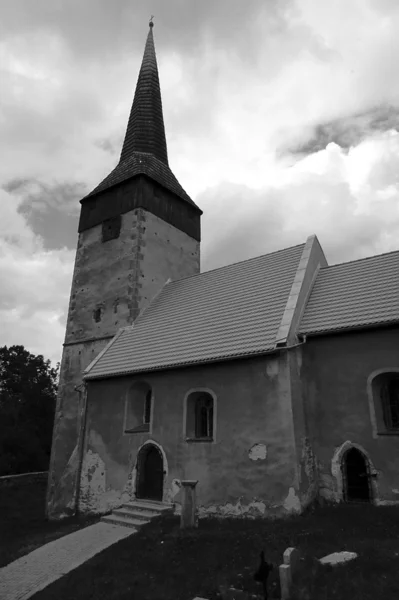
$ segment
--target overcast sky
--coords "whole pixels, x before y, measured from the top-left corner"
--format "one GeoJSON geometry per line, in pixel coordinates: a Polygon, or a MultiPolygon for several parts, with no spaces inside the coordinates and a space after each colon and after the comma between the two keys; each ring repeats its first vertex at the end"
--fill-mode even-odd
{"type": "Polygon", "coordinates": [[[80,198],[93,189],[118,161],[148,29],[149,16],[154,15],[154,34],[162,93],[170,165],[181,184],[202,210],[202,271],[303,242],[316,232],[330,264],[399,249],[399,78],[396,71],[399,52],[399,1],[393,0],[111,0],[0,0],[1,18],[0,27],[0,345],[23,344],[30,351],[55,361],[60,360],[76,245],[80,198]]]}

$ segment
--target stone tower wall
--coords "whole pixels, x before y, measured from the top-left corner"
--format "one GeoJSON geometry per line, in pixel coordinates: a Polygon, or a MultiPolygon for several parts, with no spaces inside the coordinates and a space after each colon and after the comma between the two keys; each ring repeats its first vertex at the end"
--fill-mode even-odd
{"type": "Polygon", "coordinates": [[[80,450],[83,435],[84,413],[84,394],[74,389],[82,383],[82,372],[112,338],[119,328],[133,323],[141,310],[146,308],[168,279],[177,280],[200,272],[200,243],[164,220],[141,208],[137,208],[121,215],[119,237],[102,242],[103,225],[99,224],[80,233],[79,237],[73,277],[65,342],[62,360],[51,457],[47,502],[47,514],[50,519],[75,514],[79,469],[81,461],[80,450]]]}

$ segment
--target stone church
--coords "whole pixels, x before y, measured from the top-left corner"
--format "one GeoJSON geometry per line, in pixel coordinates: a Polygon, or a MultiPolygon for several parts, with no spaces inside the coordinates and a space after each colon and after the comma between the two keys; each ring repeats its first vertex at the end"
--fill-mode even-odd
{"type": "Polygon", "coordinates": [[[120,159],[115,169],[81,203],[78,242],[61,369],[47,496],[47,516],[54,519],[80,512],[105,513],[133,499],[147,499],[170,504],[180,510],[183,480],[196,480],[198,515],[270,516],[299,512],[316,500],[389,504],[399,502],[399,251],[329,266],[316,236],[310,235],[302,244],[202,273],[200,269],[201,210],[179,184],[169,165],[152,26],[151,22],[120,159]]]}

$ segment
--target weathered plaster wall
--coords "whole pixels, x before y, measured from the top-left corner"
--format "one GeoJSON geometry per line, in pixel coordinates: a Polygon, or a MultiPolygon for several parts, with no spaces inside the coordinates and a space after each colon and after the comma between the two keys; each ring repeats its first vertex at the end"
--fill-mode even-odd
{"type": "Polygon", "coordinates": [[[362,448],[369,457],[378,477],[373,484],[376,503],[399,501],[399,436],[392,435],[373,436],[373,432],[367,390],[367,381],[370,374],[379,369],[393,369],[399,367],[399,329],[390,328],[310,338],[302,348],[303,356],[302,372],[307,419],[309,427],[309,436],[318,461],[320,495],[329,500],[338,501],[343,498],[338,475],[339,465],[334,467],[333,459],[343,444],[348,441],[362,448]]]}
{"type": "Polygon", "coordinates": [[[105,346],[120,327],[130,324],[169,278],[176,279],[199,272],[200,264],[199,243],[178,229],[142,209],[136,209],[122,215],[121,233],[117,238],[102,243],[102,224],[82,232],[79,236],[71,293],[64,351],[61,366],[60,381],[55,420],[47,499],[47,516],[56,518],[74,513],[75,508],[79,455],[79,435],[82,420],[82,397],[73,389],[82,383],[82,372],[105,346]]]}
{"type": "Polygon", "coordinates": [[[98,225],[81,233],[79,237],[72,287],[66,334],[66,342],[113,335],[119,328],[131,323],[136,317],[139,311],[146,306],[169,278],[173,280],[197,273],[200,267],[199,243],[172,226],[142,209],[137,209],[122,216],[122,223],[119,237],[102,243],[102,226],[98,225]],[[93,315],[96,309],[100,310],[100,315],[93,315]]]}
{"type": "Polygon", "coordinates": [[[82,383],[82,372],[108,342],[108,340],[102,340],[70,345],[64,347],[62,359],[56,411],[54,424],[52,450],[51,456],[47,494],[47,514],[49,518],[58,518],[74,514],[77,488],[77,480],[79,460],[79,437],[81,429],[83,414],[83,396],[73,388],[82,383]]]}
{"type": "Polygon", "coordinates": [[[314,437],[309,429],[308,421],[302,376],[303,354],[303,344],[288,351],[288,359],[290,371],[290,378],[295,441],[296,457],[298,468],[298,494],[303,508],[312,503],[316,498],[318,494],[318,482],[317,463],[315,455],[315,441],[314,437]]]}
{"type": "Polygon", "coordinates": [[[208,514],[253,515],[285,514],[299,510],[298,483],[288,367],[286,354],[250,359],[147,374],[144,378],[153,388],[153,419],[151,436],[147,433],[123,434],[124,405],[126,393],[131,383],[141,377],[123,377],[88,383],[88,413],[85,449],[85,466],[82,472],[80,509],[104,511],[121,502],[124,494],[134,494],[134,470],[138,449],[150,438],[160,445],[166,457],[168,465],[164,488],[164,499],[180,502],[180,480],[185,479],[198,479],[197,498],[201,517],[208,514]],[[186,442],[183,433],[184,399],[188,390],[194,388],[210,388],[217,396],[217,419],[216,438],[213,443],[186,442]]]}
{"type": "Polygon", "coordinates": [[[150,213],[142,211],[141,216],[141,225],[142,237],[140,245],[140,264],[138,269],[140,294],[139,303],[139,310],[145,308],[164,285],[168,279],[176,280],[196,274],[200,272],[200,243],[150,213]]]}

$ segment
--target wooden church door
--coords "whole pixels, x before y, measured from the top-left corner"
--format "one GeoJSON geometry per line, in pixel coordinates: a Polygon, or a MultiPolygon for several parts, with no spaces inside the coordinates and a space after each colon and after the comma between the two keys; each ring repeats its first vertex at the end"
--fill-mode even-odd
{"type": "Polygon", "coordinates": [[[163,458],[159,449],[154,444],[147,444],[140,451],[138,459],[138,481],[136,491],[136,497],[139,499],[144,499],[162,501],[163,495],[163,458]]]}
{"type": "Polygon", "coordinates": [[[344,493],[346,501],[370,502],[371,498],[370,487],[370,476],[366,457],[356,448],[352,447],[344,454],[342,466],[344,487],[344,493]]]}

